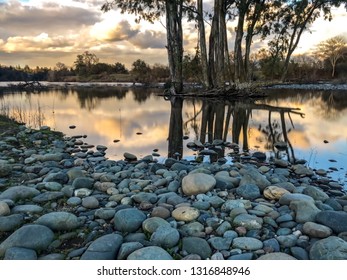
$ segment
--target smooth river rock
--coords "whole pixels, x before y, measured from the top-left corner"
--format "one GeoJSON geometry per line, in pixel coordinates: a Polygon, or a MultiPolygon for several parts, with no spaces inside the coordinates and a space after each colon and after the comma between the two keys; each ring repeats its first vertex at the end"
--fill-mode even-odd
{"type": "Polygon", "coordinates": [[[114,225],[116,230],[123,232],[127,232],[129,233],[137,231],[141,226],[143,221],[146,219],[146,215],[141,211],[137,209],[133,208],[129,208],[120,210],[115,214],[114,219],[114,225]]]}
{"type": "Polygon", "coordinates": [[[258,258],[257,260],[298,260],[292,256],[285,253],[279,252],[276,252],[272,253],[266,254],[258,258]]]}
{"type": "Polygon", "coordinates": [[[198,218],[200,214],[200,212],[198,209],[191,207],[187,206],[183,206],[175,209],[172,213],[172,217],[179,221],[183,221],[187,222],[192,221],[198,218]]]}
{"type": "Polygon", "coordinates": [[[329,237],[332,233],[332,229],[326,226],[312,222],[306,222],[303,226],[303,233],[311,237],[318,238],[324,238],[329,237]]]}
{"type": "Polygon", "coordinates": [[[43,225],[48,227],[54,231],[58,231],[71,230],[78,228],[80,226],[80,222],[78,218],[73,214],[68,212],[51,212],[40,217],[36,220],[36,224],[38,224],[43,225]]]}
{"type": "Polygon", "coordinates": [[[182,190],[185,195],[195,195],[205,193],[213,189],[216,184],[216,179],[212,176],[207,174],[201,173],[197,173],[193,174],[189,174],[183,178],[182,183],[182,190]]]}
{"type": "Polygon", "coordinates": [[[13,247],[21,247],[29,249],[38,250],[45,250],[50,245],[54,238],[54,234],[51,229],[45,226],[41,225],[35,225],[32,224],[21,227],[13,233],[6,239],[0,244],[0,258],[4,256],[7,249],[13,247]],[[30,238],[27,237],[30,236],[30,238]]]}
{"type": "Polygon", "coordinates": [[[118,251],[123,241],[123,237],[121,235],[112,233],[113,234],[108,234],[100,237],[91,243],[87,250],[85,251],[81,257],[81,260],[115,260],[118,253],[118,251]]]}
{"type": "Polygon", "coordinates": [[[137,250],[132,253],[128,256],[127,260],[171,260],[173,259],[171,255],[166,251],[162,248],[157,246],[148,246],[150,247],[145,247],[137,250]]]}
{"type": "Polygon", "coordinates": [[[0,200],[3,199],[9,199],[13,201],[24,200],[32,198],[35,196],[39,195],[41,193],[36,189],[31,187],[23,186],[14,186],[7,189],[3,192],[0,195],[0,200]]]}
{"type": "Polygon", "coordinates": [[[314,243],[310,250],[309,255],[311,260],[347,260],[347,242],[340,238],[335,236],[330,236],[330,237],[320,240],[314,243]]]}
{"type": "Polygon", "coordinates": [[[339,211],[334,211],[331,210],[327,211],[323,211],[317,214],[315,218],[316,222],[324,225],[332,229],[335,233],[347,232],[347,212],[339,211]]]}
{"type": "Polygon", "coordinates": [[[264,197],[270,200],[278,200],[285,194],[290,193],[289,191],[281,187],[275,186],[269,186],[267,187],[266,187],[263,193],[264,197]]]}

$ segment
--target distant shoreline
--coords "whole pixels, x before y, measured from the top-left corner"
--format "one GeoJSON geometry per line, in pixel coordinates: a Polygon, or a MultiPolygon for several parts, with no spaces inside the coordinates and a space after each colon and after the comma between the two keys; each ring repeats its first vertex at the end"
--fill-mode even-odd
{"type": "MultiPolygon", "coordinates": [[[[44,87],[51,88],[64,88],[87,87],[144,87],[163,88],[165,83],[154,83],[148,84],[136,82],[97,82],[99,81],[91,82],[58,82],[38,81],[44,87]]],[[[310,90],[347,90],[347,83],[342,84],[338,84],[326,82],[318,82],[316,83],[293,83],[273,84],[262,86],[264,85],[259,85],[260,88],[265,89],[287,89],[310,90]]],[[[4,81],[0,83],[0,87],[5,89],[10,87],[14,87],[19,84],[25,82],[21,81],[4,81]]],[[[198,86],[194,83],[193,86],[198,86]]],[[[190,83],[189,86],[192,86],[190,83]]]]}

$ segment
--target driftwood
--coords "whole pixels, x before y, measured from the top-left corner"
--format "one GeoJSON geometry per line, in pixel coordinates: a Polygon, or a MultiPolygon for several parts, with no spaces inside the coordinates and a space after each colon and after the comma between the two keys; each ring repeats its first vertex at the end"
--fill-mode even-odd
{"type": "Polygon", "coordinates": [[[266,96],[265,93],[261,92],[256,88],[252,87],[240,88],[236,88],[236,86],[227,86],[229,87],[212,88],[214,89],[185,92],[181,94],[174,94],[167,88],[161,95],[168,99],[175,96],[184,98],[189,97],[216,98],[225,99],[229,99],[252,98],[262,98],[266,96]]]}
{"type": "Polygon", "coordinates": [[[29,91],[40,90],[46,88],[38,81],[27,81],[23,82],[19,82],[18,84],[11,84],[9,85],[10,89],[15,90],[22,90],[29,91]]]}

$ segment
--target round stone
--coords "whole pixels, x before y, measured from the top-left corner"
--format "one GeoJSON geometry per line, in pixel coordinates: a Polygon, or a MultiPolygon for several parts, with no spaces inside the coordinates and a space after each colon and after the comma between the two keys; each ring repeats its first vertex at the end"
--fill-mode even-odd
{"type": "Polygon", "coordinates": [[[329,199],[329,196],[323,191],[318,188],[312,186],[308,186],[303,190],[303,194],[309,195],[310,196],[315,200],[320,200],[324,202],[328,199],[329,199]]]}
{"type": "Polygon", "coordinates": [[[263,243],[259,240],[255,238],[249,237],[238,237],[234,239],[232,245],[233,248],[237,248],[243,250],[252,250],[250,251],[258,250],[263,248],[263,243]]]}
{"type": "Polygon", "coordinates": [[[31,224],[22,227],[17,230],[6,239],[0,244],[0,259],[5,255],[6,250],[12,247],[19,247],[36,250],[46,250],[49,245],[50,245],[54,238],[54,234],[48,227],[41,225],[35,225],[31,224]],[[30,236],[30,238],[27,237],[30,236]]]}
{"type": "Polygon", "coordinates": [[[0,166],[0,178],[6,177],[7,176],[11,174],[12,170],[11,166],[8,164],[1,163],[0,166]]]}
{"type": "Polygon", "coordinates": [[[164,225],[159,227],[158,227],[156,231],[151,235],[150,241],[154,244],[159,246],[163,248],[171,248],[178,244],[180,237],[178,230],[173,228],[169,226],[164,225]]]}
{"type": "Polygon", "coordinates": [[[36,223],[42,225],[46,226],[51,229],[55,231],[72,230],[77,228],[81,225],[79,220],[74,214],[66,212],[52,212],[39,217],[36,221],[36,223]]]}
{"type": "Polygon", "coordinates": [[[245,199],[253,200],[261,196],[260,191],[260,190],[258,186],[254,184],[244,184],[236,189],[236,192],[237,194],[245,199]]]}
{"type": "Polygon", "coordinates": [[[144,231],[152,234],[153,233],[161,226],[170,226],[170,224],[165,220],[159,217],[153,217],[146,219],[142,224],[142,228],[144,231]]]}
{"type": "Polygon", "coordinates": [[[84,177],[78,177],[80,178],[75,178],[72,184],[73,188],[76,189],[86,188],[87,189],[92,189],[93,187],[94,180],[90,178],[84,177]]]}
{"type": "Polygon", "coordinates": [[[320,210],[315,206],[314,202],[308,201],[303,201],[297,200],[299,201],[292,201],[290,204],[290,209],[294,210],[294,211],[296,215],[294,220],[298,223],[313,222],[314,221],[316,216],[321,210],[320,210]]]}
{"type": "Polygon", "coordinates": [[[316,215],[315,219],[317,219],[315,221],[328,227],[332,229],[335,233],[347,232],[347,213],[342,211],[334,211],[330,210],[328,211],[322,211],[316,215]]]}
{"type": "Polygon", "coordinates": [[[89,209],[94,209],[99,207],[99,201],[93,196],[88,196],[90,197],[86,197],[82,199],[82,206],[89,209]]]}
{"type": "Polygon", "coordinates": [[[137,250],[132,253],[128,256],[127,260],[173,260],[172,256],[166,251],[162,248],[157,246],[148,246],[150,247],[145,247],[137,250]]]}
{"type": "Polygon", "coordinates": [[[279,252],[276,252],[272,253],[266,254],[258,258],[258,260],[297,260],[297,259],[285,253],[279,252]]]}
{"type": "Polygon", "coordinates": [[[314,243],[311,248],[309,254],[311,260],[347,260],[347,242],[340,238],[335,236],[330,236],[330,237],[323,239],[320,240],[314,243]]]}
{"type": "Polygon", "coordinates": [[[263,222],[262,218],[257,217],[249,214],[240,214],[234,218],[233,223],[234,226],[237,227],[241,226],[246,228],[247,230],[256,229],[261,229],[262,227],[263,222]]]}
{"type": "Polygon", "coordinates": [[[125,152],[123,155],[126,160],[131,161],[136,161],[137,159],[136,155],[132,154],[128,152],[125,152]]]}
{"type": "Polygon", "coordinates": [[[202,259],[206,259],[211,257],[212,253],[212,251],[208,243],[205,239],[197,237],[186,237],[182,239],[182,250],[188,253],[189,254],[195,254],[199,255],[202,259]]]}
{"type": "Polygon", "coordinates": [[[290,192],[285,189],[277,186],[268,186],[264,191],[263,193],[264,197],[270,200],[278,200],[285,194],[290,192]]]}
{"type": "Polygon", "coordinates": [[[175,209],[172,213],[172,217],[179,221],[183,221],[187,222],[195,220],[199,217],[200,213],[198,209],[191,207],[187,206],[183,206],[175,209]]]}
{"type": "Polygon", "coordinates": [[[193,174],[189,174],[183,178],[182,183],[182,191],[187,195],[195,195],[208,192],[208,191],[212,190],[216,184],[216,179],[211,175],[206,174],[202,173],[195,173],[193,174]]]}
{"type": "Polygon", "coordinates": [[[7,203],[6,202],[0,201],[0,216],[6,216],[10,214],[11,212],[11,211],[7,203]]]}
{"type": "Polygon", "coordinates": [[[145,214],[139,210],[134,208],[128,208],[120,210],[115,214],[114,219],[114,225],[116,230],[123,232],[129,232],[127,233],[135,232],[140,228],[143,222],[146,218],[145,214]]]}
{"type": "Polygon", "coordinates": [[[324,238],[329,237],[332,233],[332,229],[326,226],[312,222],[306,222],[303,226],[303,233],[311,237],[318,238],[324,238]]]}
{"type": "Polygon", "coordinates": [[[160,206],[153,208],[152,213],[151,211],[151,216],[154,217],[159,217],[165,219],[169,218],[171,215],[170,211],[167,208],[160,206]]]}

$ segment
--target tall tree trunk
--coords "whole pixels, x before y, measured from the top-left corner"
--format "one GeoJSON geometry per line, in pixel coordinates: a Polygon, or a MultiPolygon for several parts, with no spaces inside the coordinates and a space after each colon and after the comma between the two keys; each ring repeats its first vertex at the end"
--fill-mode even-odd
{"type": "Polygon", "coordinates": [[[176,154],[178,153],[180,159],[183,155],[183,120],[182,113],[183,103],[183,99],[178,97],[172,97],[170,101],[171,103],[171,109],[169,129],[168,142],[168,157],[176,158],[176,154]]]}
{"type": "Polygon", "coordinates": [[[251,33],[247,33],[246,38],[245,52],[244,65],[244,70],[247,82],[248,81],[250,81],[252,77],[250,68],[250,57],[252,41],[253,36],[251,33]]]}
{"type": "Polygon", "coordinates": [[[213,17],[209,43],[209,63],[210,75],[212,82],[213,87],[224,87],[225,83],[225,49],[226,23],[225,19],[226,15],[226,9],[225,4],[223,0],[214,0],[214,13],[213,17]]]}
{"type": "Polygon", "coordinates": [[[211,86],[208,67],[207,49],[206,44],[205,28],[203,16],[203,4],[202,0],[198,0],[197,2],[198,20],[199,42],[200,51],[201,57],[201,63],[202,67],[203,83],[205,88],[210,88],[211,86]]]}
{"type": "Polygon", "coordinates": [[[243,58],[242,49],[242,41],[244,33],[243,29],[244,27],[245,18],[249,4],[247,0],[241,0],[239,4],[238,11],[239,11],[237,29],[236,27],[236,32],[234,48],[234,65],[235,69],[234,71],[235,75],[234,79],[236,83],[241,83],[245,81],[245,75],[243,58]]]}
{"type": "Polygon", "coordinates": [[[173,93],[181,93],[183,90],[183,76],[182,71],[183,49],[183,41],[182,18],[182,9],[183,1],[178,1],[166,0],[166,17],[167,39],[167,46],[169,65],[170,72],[172,85],[171,89],[173,93]]]}
{"type": "Polygon", "coordinates": [[[260,31],[255,31],[256,24],[259,23],[261,17],[264,11],[265,5],[265,0],[257,0],[259,1],[255,1],[252,15],[251,16],[249,24],[248,22],[247,30],[247,34],[245,40],[245,50],[244,65],[246,80],[249,81],[251,80],[252,76],[250,64],[250,60],[251,48],[252,42],[254,35],[259,34],[260,31]]]}
{"type": "MultiPolygon", "coordinates": [[[[323,0],[320,4],[317,0],[310,8],[304,16],[303,22],[299,22],[293,25],[293,32],[291,35],[290,42],[288,48],[284,65],[282,72],[281,79],[282,83],[284,81],[287,75],[289,65],[291,56],[295,50],[300,40],[301,36],[303,32],[306,28],[308,23],[309,23],[314,12],[322,5],[324,1],[323,0]]],[[[301,20],[300,19],[299,17],[297,21],[301,20]]]]}

